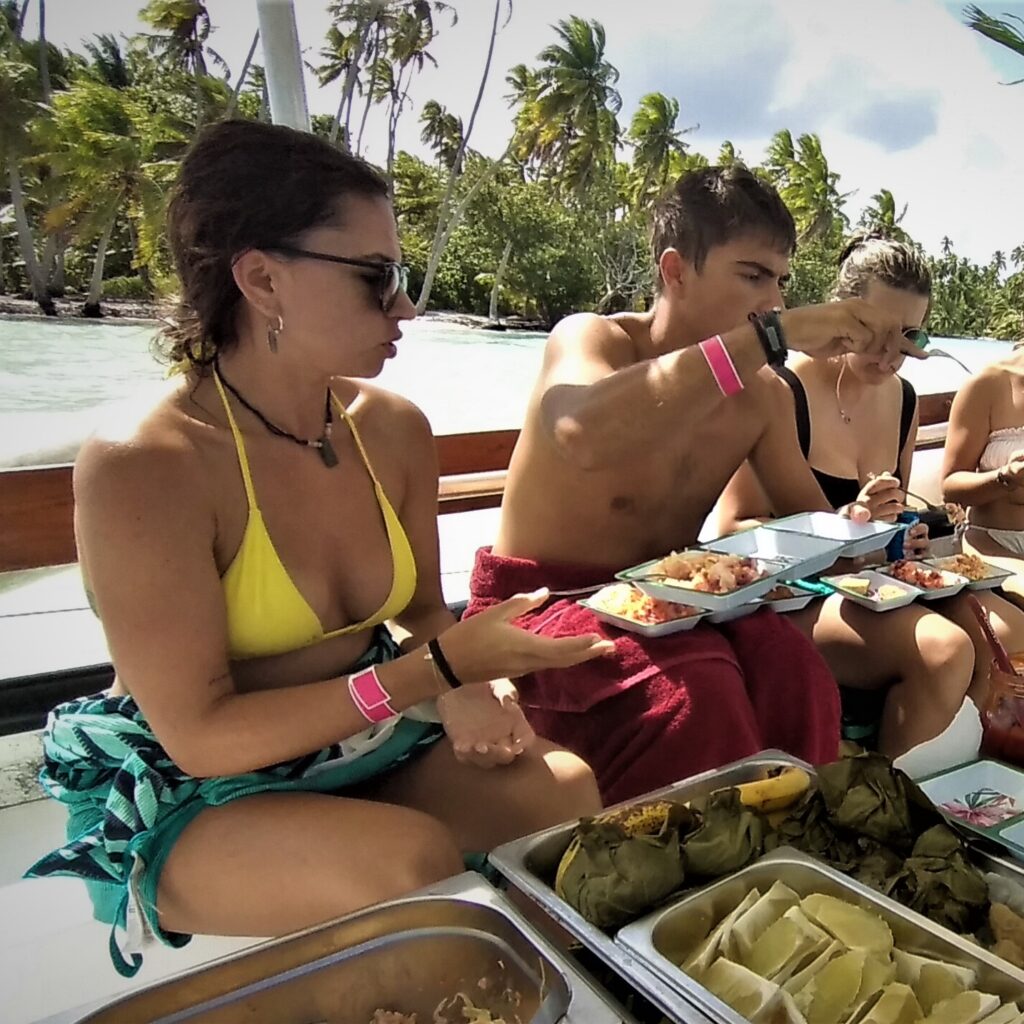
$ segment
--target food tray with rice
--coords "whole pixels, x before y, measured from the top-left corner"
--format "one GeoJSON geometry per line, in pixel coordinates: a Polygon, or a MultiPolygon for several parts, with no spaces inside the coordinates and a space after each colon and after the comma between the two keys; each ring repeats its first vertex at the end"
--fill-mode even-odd
{"type": "Polygon", "coordinates": [[[810,857],[793,850],[779,849],[740,871],[620,930],[616,939],[696,1007],[729,1024],[765,1020],[838,1024],[850,1020],[878,1024],[924,1020],[940,1024],[972,1024],[1000,1011],[1016,1023],[1024,997],[1024,972],[985,950],[810,857]]]}
{"type": "Polygon", "coordinates": [[[776,561],[786,566],[785,579],[790,580],[813,576],[830,568],[843,551],[844,543],[835,539],[779,530],[761,526],[703,543],[700,547],[711,551],[776,561]]]}
{"type": "Polygon", "coordinates": [[[615,574],[618,580],[635,584],[643,593],[659,600],[689,604],[714,612],[725,611],[750,602],[762,596],[779,583],[786,572],[786,566],[779,562],[711,552],[701,549],[691,549],[664,555],[615,574]]]}
{"type": "Polygon", "coordinates": [[[643,593],[630,583],[617,583],[604,587],[588,598],[579,600],[578,604],[590,610],[599,620],[622,629],[648,637],[658,637],[692,629],[706,616],[707,612],[699,608],[674,602],[662,601],[643,593]]]}
{"type": "Polygon", "coordinates": [[[1013,573],[983,560],[976,555],[960,553],[941,558],[923,559],[924,564],[945,571],[957,574],[967,579],[967,588],[973,590],[995,589],[1001,586],[1013,573]]]}
{"type": "Polygon", "coordinates": [[[1024,965],[1024,871],[1018,864],[969,845],[913,784],[878,754],[869,754],[813,769],[782,753],[766,752],[613,808],[597,818],[565,824],[503,846],[491,855],[495,866],[582,943],[673,1019],[716,1018],[706,1001],[697,1005],[618,938],[621,929],[707,885],[729,877],[776,849],[790,846],[873,890],[873,897],[897,911],[904,906],[972,943],[979,942],[1010,964],[1024,965]]]}
{"type": "Polygon", "coordinates": [[[842,542],[841,556],[851,558],[869,554],[884,549],[894,535],[905,527],[900,524],[891,524],[876,522],[859,523],[834,513],[824,512],[798,513],[765,524],[765,529],[812,536],[842,542]]]}
{"type": "Polygon", "coordinates": [[[51,1024],[120,1024],[128,1020],[157,1024],[232,1024],[243,1019],[250,1024],[369,1024],[413,1021],[488,1024],[609,1024],[632,1021],[629,1015],[606,997],[479,875],[466,872],[412,896],[379,905],[297,935],[273,941],[127,995],[101,1007],[55,1018],[51,1024]]]}
{"type": "Polygon", "coordinates": [[[920,597],[924,600],[934,600],[956,595],[966,587],[969,581],[967,577],[942,569],[925,564],[924,561],[901,559],[880,567],[877,571],[894,579],[918,588],[921,592],[920,597]]]}
{"type": "Polygon", "coordinates": [[[874,570],[863,571],[836,576],[822,576],[821,580],[844,598],[866,607],[875,612],[883,612],[906,606],[922,596],[922,591],[916,587],[874,570]]]}

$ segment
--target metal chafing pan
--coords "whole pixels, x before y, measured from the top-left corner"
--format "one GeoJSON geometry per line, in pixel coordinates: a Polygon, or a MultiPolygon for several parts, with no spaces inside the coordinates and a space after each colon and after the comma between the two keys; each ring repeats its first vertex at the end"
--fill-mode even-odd
{"type": "MultiPolygon", "coordinates": [[[[570,821],[501,846],[490,855],[490,860],[511,883],[533,899],[556,921],[614,971],[625,978],[643,995],[674,1019],[702,1020],[693,1006],[682,1003],[677,993],[627,949],[615,943],[612,936],[588,922],[554,892],[553,882],[558,864],[568,846],[577,823],[570,821]]],[[[717,790],[765,778],[770,770],[796,765],[811,770],[805,763],[780,751],[770,750],[671,785],[637,799],[619,804],[615,809],[657,799],[668,799],[679,802],[698,800],[717,790]]]]}
{"type": "MultiPolygon", "coordinates": [[[[374,907],[329,924],[205,966],[124,997],[86,1015],[62,1018],[80,1024],[123,1024],[128,1021],[158,1024],[232,1024],[243,1020],[250,1024],[367,1024],[378,1007],[417,1015],[419,1021],[430,1022],[441,1000],[464,991],[475,1004],[520,1024],[607,1024],[630,1021],[628,1016],[601,994],[480,876],[468,872],[417,895],[374,907]]],[[[453,1020],[463,1020],[457,1005],[450,1015],[453,1020]]]]}
{"type": "Polygon", "coordinates": [[[764,893],[776,880],[784,883],[801,896],[818,893],[835,896],[877,913],[890,925],[897,948],[973,968],[977,973],[977,989],[997,995],[1005,1002],[1024,1000],[1024,972],[984,949],[853,880],[825,864],[795,850],[784,848],[764,857],[752,865],[619,930],[615,941],[630,951],[694,1008],[727,1024],[742,1024],[745,1019],[677,967],[754,886],[764,893]]]}

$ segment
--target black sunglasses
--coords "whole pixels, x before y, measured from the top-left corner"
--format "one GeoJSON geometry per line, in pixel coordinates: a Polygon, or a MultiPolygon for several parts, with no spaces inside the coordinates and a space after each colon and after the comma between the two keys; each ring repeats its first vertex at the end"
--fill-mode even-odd
{"type": "Polygon", "coordinates": [[[930,337],[922,328],[908,328],[903,331],[903,336],[909,340],[916,347],[921,350],[926,349],[930,343],[930,337]]]}
{"type": "Polygon", "coordinates": [[[409,267],[399,263],[390,261],[373,261],[356,259],[316,252],[285,245],[265,246],[266,249],[288,255],[345,265],[371,269],[379,275],[380,283],[378,296],[382,311],[386,313],[390,311],[398,297],[399,293],[407,291],[409,275],[409,267]]]}

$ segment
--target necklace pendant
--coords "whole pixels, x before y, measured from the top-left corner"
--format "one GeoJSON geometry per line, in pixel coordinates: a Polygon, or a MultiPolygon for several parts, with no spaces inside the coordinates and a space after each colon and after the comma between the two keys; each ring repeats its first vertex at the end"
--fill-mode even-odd
{"type": "Polygon", "coordinates": [[[326,435],[320,439],[319,448],[319,453],[325,467],[332,468],[338,465],[338,457],[331,443],[329,436],[326,435]]]}

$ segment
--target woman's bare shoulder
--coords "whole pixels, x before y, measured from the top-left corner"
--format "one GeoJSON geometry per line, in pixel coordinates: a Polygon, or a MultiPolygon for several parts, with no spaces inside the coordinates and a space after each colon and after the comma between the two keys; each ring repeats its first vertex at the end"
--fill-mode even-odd
{"type": "Polygon", "coordinates": [[[431,425],[425,413],[414,403],[405,397],[363,380],[346,379],[336,387],[336,392],[356,421],[359,430],[370,430],[377,434],[387,433],[400,442],[414,440],[433,439],[431,425]]]}
{"type": "Polygon", "coordinates": [[[173,494],[180,496],[182,486],[192,486],[201,474],[202,465],[192,421],[184,410],[188,392],[187,382],[180,381],[168,385],[157,394],[149,392],[110,408],[97,426],[93,434],[83,442],[74,465],[74,481],[76,501],[110,491],[110,497],[125,498],[129,492],[135,499],[173,494]]]}

